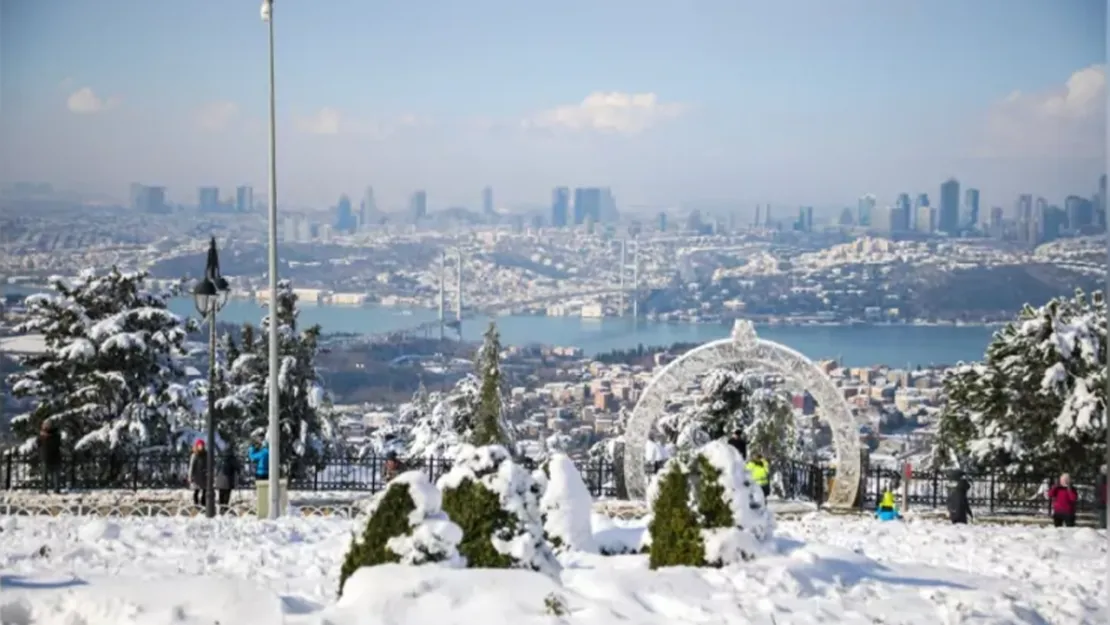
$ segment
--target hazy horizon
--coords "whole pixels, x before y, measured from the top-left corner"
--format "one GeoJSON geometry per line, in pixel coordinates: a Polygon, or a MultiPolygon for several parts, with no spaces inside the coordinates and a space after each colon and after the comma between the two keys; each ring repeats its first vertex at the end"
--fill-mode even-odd
{"type": "MultiPolygon", "coordinates": [[[[1106,168],[1106,3],[1098,0],[1051,3],[1034,0],[990,0],[790,2],[788,7],[736,0],[683,3],[567,0],[556,5],[524,5],[503,0],[378,5],[338,0],[326,6],[285,0],[276,3],[279,170],[279,198],[283,205],[332,205],[343,192],[356,202],[371,185],[382,209],[397,210],[415,189],[427,189],[429,206],[478,205],[482,187],[493,186],[497,206],[544,205],[554,186],[610,186],[622,207],[708,200],[741,204],[849,206],[864,192],[889,205],[897,193],[928,193],[935,203],[941,182],[951,176],[982,191],[981,205],[1011,207],[1018,193],[1033,193],[1057,202],[1069,193],[1091,196],[1106,168]]],[[[107,0],[97,3],[0,3],[1,104],[0,182],[45,181],[125,199],[130,182],[166,185],[172,201],[190,203],[199,185],[252,185],[257,195],[265,194],[267,165],[266,32],[254,0],[170,3],[107,0]]]]}

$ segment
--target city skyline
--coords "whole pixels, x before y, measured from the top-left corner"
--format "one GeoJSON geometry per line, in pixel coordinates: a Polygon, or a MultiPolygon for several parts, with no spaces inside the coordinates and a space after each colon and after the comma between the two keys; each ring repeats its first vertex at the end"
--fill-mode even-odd
{"type": "MultiPolygon", "coordinates": [[[[493,0],[460,6],[440,1],[419,7],[369,7],[342,1],[326,13],[296,2],[278,4],[279,198],[284,206],[334,204],[340,195],[373,186],[383,208],[403,207],[416,189],[426,189],[433,209],[456,203],[477,206],[483,186],[491,186],[501,205],[544,205],[554,186],[610,186],[623,205],[664,205],[706,199],[782,205],[847,206],[869,191],[888,204],[901,192],[935,194],[950,175],[982,190],[981,205],[1009,207],[1022,192],[1060,200],[1071,193],[1090,196],[1105,168],[1105,3],[1089,0],[1057,6],[1031,1],[902,3],[848,2],[833,8],[805,1],[782,7],[708,1],[685,9],[617,0],[602,6],[575,1],[529,9],[493,0]],[[1013,33],[1035,31],[1054,45],[1032,45],[1013,33]],[[336,36],[334,30],[354,23],[363,26],[358,37],[336,36]]],[[[254,4],[204,0],[180,6],[110,0],[94,7],[9,2],[3,6],[4,100],[2,162],[6,182],[44,180],[122,197],[130,182],[165,185],[173,202],[195,200],[198,186],[265,186],[265,32],[254,4]]]]}

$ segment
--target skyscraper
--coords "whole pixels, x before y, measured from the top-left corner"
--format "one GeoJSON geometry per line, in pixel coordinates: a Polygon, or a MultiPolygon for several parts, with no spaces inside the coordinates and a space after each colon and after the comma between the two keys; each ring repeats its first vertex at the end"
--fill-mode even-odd
{"type": "Polygon", "coordinates": [[[551,220],[551,227],[562,228],[568,226],[570,196],[568,187],[556,187],[552,193],[551,220]]]}
{"type": "Polygon", "coordinates": [[[969,188],[965,190],[963,209],[961,213],[960,222],[962,228],[971,228],[976,226],[979,221],[979,212],[980,194],[978,189],[973,188],[969,188]]]}
{"type": "Polygon", "coordinates": [[[418,190],[411,195],[409,209],[411,220],[416,221],[425,218],[427,214],[427,195],[425,190],[418,190]]]}
{"type": "Polygon", "coordinates": [[[236,197],[235,210],[239,213],[245,213],[253,211],[253,189],[249,186],[243,185],[236,188],[236,197]]]}
{"type": "Polygon", "coordinates": [[[345,233],[354,233],[357,229],[357,219],[353,211],[352,204],[348,196],[344,194],[340,198],[337,205],[336,210],[335,231],[345,233]]]}
{"type": "Polygon", "coordinates": [[[494,205],[493,191],[492,187],[486,186],[482,192],[482,209],[484,214],[491,215],[495,212],[494,205]]]}
{"type": "Polygon", "coordinates": [[[201,211],[208,212],[214,212],[218,210],[220,206],[219,197],[219,191],[218,187],[198,187],[198,207],[201,211]]]}
{"type": "Polygon", "coordinates": [[[958,234],[960,230],[959,216],[960,200],[960,186],[957,180],[951,178],[940,185],[940,202],[937,229],[947,234],[952,235],[958,234]]]}
{"type": "Polygon", "coordinates": [[[869,194],[862,195],[858,201],[857,222],[860,226],[867,227],[872,225],[872,215],[875,209],[876,203],[875,195],[869,194]]]}

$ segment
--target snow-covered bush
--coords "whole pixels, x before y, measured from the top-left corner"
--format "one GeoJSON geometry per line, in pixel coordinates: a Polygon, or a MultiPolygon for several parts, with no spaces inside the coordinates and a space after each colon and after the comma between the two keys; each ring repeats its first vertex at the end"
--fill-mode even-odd
{"type": "Polygon", "coordinates": [[[443,495],[443,508],[450,518],[461,527],[463,535],[459,550],[470,568],[526,568],[557,576],[560,567],[545,539],[538,498],[540,493],[530,472],[512,461],[507,450],[500,446],[466,447],[460,451],[451,470],[437,481],[443,495]]]}
{"type": "Polygon", "coordinates": [[[354,535],[340,572],[339,589],[340,595],[346,580],[361,567],[392,563],[415,565],[438,563],[446,566],[461,567],[465,565],[458,552],[458,546],[462,538],[462,530],[443,513],[441,493],[421,471],[409,471],[392,480],[383,491],[374,497],[367,511],[368,520],[361,536],[354,535]]]}
{"type": "Polygon", "coordinates": [[[573,462],[564,454],[553,454],[545,464],[547,478],[540,502],[541,513],[547,538],[556,551],[579,551],[591,553],[597,552],[597,547],[593,539],[591,520],[593,501],[592,497],[573,462]]]}
{"type": "Polygon", "coordinates": [[[725,566],[749,560],[764,551],[773,531],[773,519],[760,489],[753,484],[744,466],[744,461],[736,450],[722,441],[714,441],[701,448],[694,457],[673,458],[650,485],[648,495],[653,515],[649,528],[651,539],[650,563],[652,568],[667,566],[725,566]]]}

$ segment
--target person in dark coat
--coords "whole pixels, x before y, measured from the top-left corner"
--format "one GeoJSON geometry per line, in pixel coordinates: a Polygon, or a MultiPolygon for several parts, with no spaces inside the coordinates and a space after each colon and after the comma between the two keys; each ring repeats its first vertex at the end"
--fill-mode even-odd
{"type": "Polygon", "coordinates": [[[1102,530],[1107,528],[1107,506],[1108,502],[1107,495],[1107,465],[1103,464],[1100,468],[1100,472],[1096,480],[1095,492],[1098,511],[1099,526],[1102,530]]]}
{"type": "Polygon", "coordinates": [[[747,442],[742,430],[736,429],[728,439],[729,446],[730,445],[738,451],[742,458],[747,459],[747,442]]]}
{"type": "Polygon", "coordinates": [[[193,490],[193,499],[194,505],[201,506],[206,505],[207,469],[207,450],[203,440],[197,440],[194,444],[193,449],[188,468],[188,479],[190,486],[193,490]]]}
{"type": "Polygon", "coordinates": [[[971,485],[964,475],[960,474],[952,488],[948,492],[947,505],[950,521],[954,524],[967,524],[973,515],[969,502],[968,495],[971,485]]]}
{"type": "Polygon", "coordinates": [[[42,425],[39,435],[38,442],[42,462],[43,480],[43,491],[51,490],[55,493],[60,493],[61,487],[61,468],[62,460],[61,437],[59,430],[53,423],[46,421],[42,425]]]}
{"type": "Polygon", "coordinates": [[[231,494],[236,485],[241,466],[233,448],[229,445],[220,458],[214,485],[218,496],[217,501],[221,511],[226,512],[229,505],[231,494]]]}

